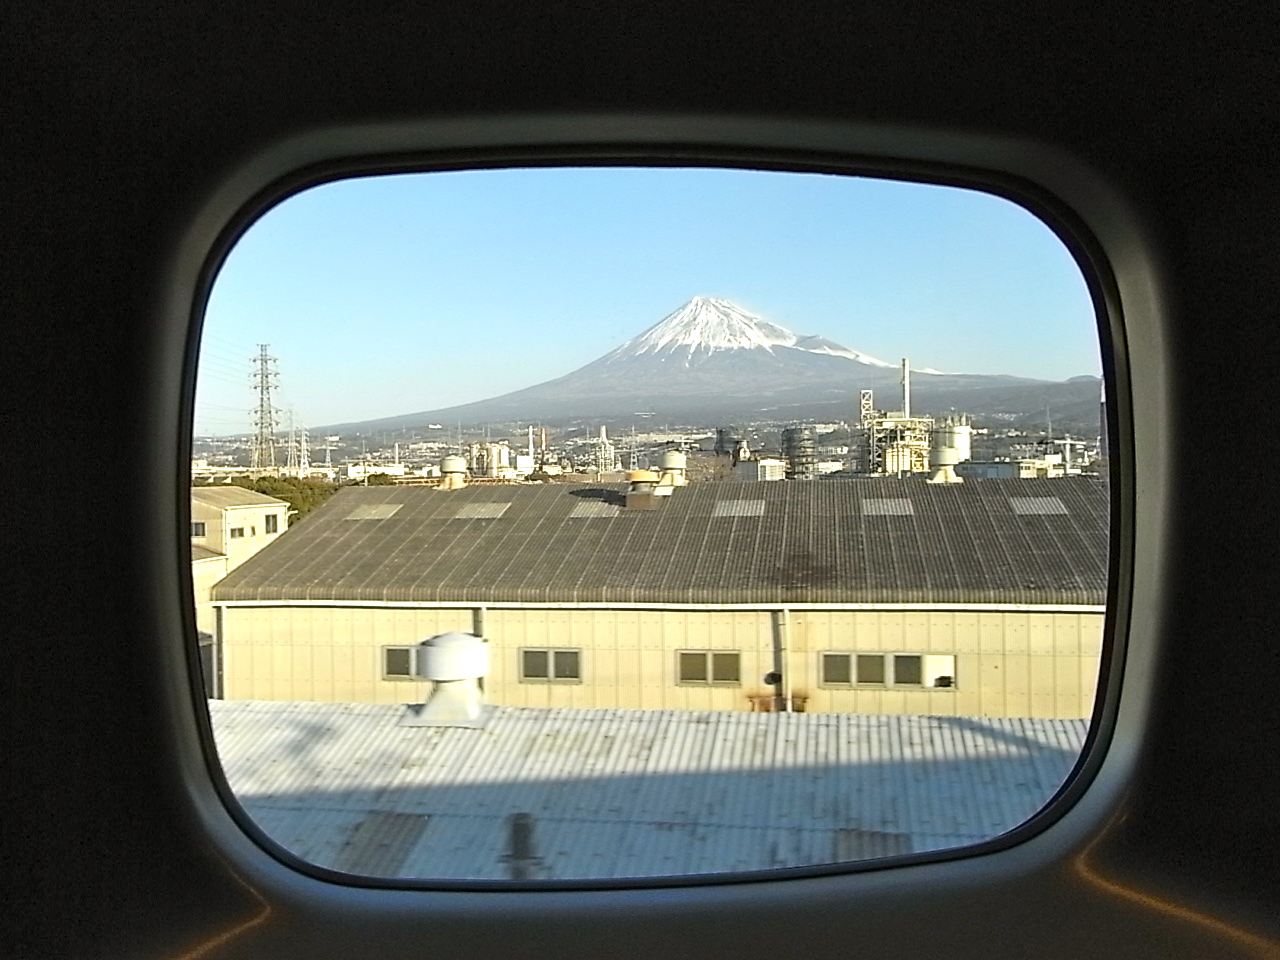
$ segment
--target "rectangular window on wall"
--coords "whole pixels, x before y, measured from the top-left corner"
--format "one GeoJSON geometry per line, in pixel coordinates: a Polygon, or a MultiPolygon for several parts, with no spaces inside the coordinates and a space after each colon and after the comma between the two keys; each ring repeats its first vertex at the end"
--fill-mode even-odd
{"type": "Polygon", "coordinates": [[[955,686],[955,657],[951,655],[893,654],[860,654],[829,652],[820,655],[820,684],[827,687],[851,687],[855,685],[948,688],[955,686]]]}
{"type": "Polygon", "coordinates": [[[581,651],[577,649],[523,648],[520,652],[520,681],[525,682],[581,682],[581,651]]]}
{"type": "Polygon", "coordinates": [[[740,684],[740,654],[736,652],[704,651],[679,651],[677,659],[678,682],[682,684],[712,684],[735,685],[740,684]]]}
{"type": "Polygon", "coordinates": [[[918,655],[895,655],[893,659],[893,681],[895,685],[922,685],[922,658],[918,655]]]}
{"type": "Polygon", "coordinates": [[[231,539],[237,539],[244,538],[245,532],[243,526],[229,529],[229,535],[231,539]]]}
{"type": "Polygon", "coordinates": [[[383,679],[392,680],[409,680],[416,679],[414,675],[414,653],[417,648],[412,646],[390,646],[382,648],[382,673],[383,679]]]}
{"type": "Polygon", "coordinates": [[[206,522],[191,522],[191,537],[195,538],[204,537],[206,536],[206,522]]]}
{"type": "Polygon", "coordinates": [[[278,532],[278,515],[270,514],[265,517],[265,533],[270,534],[274,534],[278,532]]]}
{"type": "Polygon", "coordinates": [[[885,659],[883,655],[857,655],[857,682],[861,684],[884,684],[886,679],[885,664],[885,659]]]}

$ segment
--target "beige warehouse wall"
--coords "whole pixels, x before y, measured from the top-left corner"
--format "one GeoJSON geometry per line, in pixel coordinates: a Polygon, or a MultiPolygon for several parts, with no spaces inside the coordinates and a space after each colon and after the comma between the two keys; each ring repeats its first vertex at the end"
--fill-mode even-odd
{"type": "Polygon", "coordinates": [[[198,630],[212,635],[215,630],[215,613],[211,603],[211,590],[227,573],[227,560],[225,556],[218,556],[192,562],[193,588],[196,612],[196,622],[198,630]]]}
{"type": "MultiPolygon", "coordinates": [[[[788,615],[786,665],[792,693],[806,697],[808,712],[900,713],[975,716],[1088,717],[1093,707],[1104,619],[1102,613],[792,611],[788,615]],[[819,656],[823,651],[954,655],[956,684],[950,688],[825,688],[819,684],[819,656]]],[[[771,694],[761,678],[773,668],[774,623],[769,611],[713,611],[488,609],[484,629],[491,643],[491,671],[484,684],[489,701],[506,705],[547,707],[747,710],[749,694],[771,694]],[[676,679],[676,653],[682,649],[739,651],[742,684],[734,686],[679,685],[676,679]],[[518,681],[519,650],[523,647],[576,648],[582,650],[582,683],[531,683],[518,681]]],[[[296,607],[228,607],[222,624],[226,695],[233,699],[317,700],[394,703],[422,701],[429,684],[381,678],[382,647],[414,644],[439,632],[472,630],[472,610],[296,607]]]]}

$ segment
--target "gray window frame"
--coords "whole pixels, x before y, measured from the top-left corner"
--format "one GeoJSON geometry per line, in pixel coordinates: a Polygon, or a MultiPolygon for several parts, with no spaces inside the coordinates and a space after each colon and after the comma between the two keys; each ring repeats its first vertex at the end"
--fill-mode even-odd
{"type": "Polygon", "coordinates": [[[675,652],[675,671],[676,685],[703,687],[711,686],[726,687],[742,687],[742,654],[740,650],[704,649],[680,649],[675,652]],[[707,679],[684,679],[681,665],[683,655],[702,654],[705,660],[707,679]],[[733,680],[715,680],[714,655],[733,655],[737,660],[737,678],[733,680]]]}
{"type": "Polygon", "coordinates": [[[581,684],[583,680],[583,648],[543,647],[519,647],[517,651],[517,677],[519,683],[548,684],[581,684]],[[547,657],[547,677],[528,677],[525,672],[525,654],[528,652],[546,653],[547,657]],[[565,677],[557,676],[555,666],[556,654],[571,653],[577,657],[577,675],[573,677],[565,677]]]}
{"type": "Polygon", "coordinates": [[[414,652],[418,649],[418,645],[384,645],[380,648],[379,659],[379,671],[384,681],[416,681],[421,682],[421,678],[417,677],[413,674],[414,664],[414,652]],[[406,651],[409,656],[409,674],[390,673],[387,668],[388,653],[406,651]]]}
{"type": "Polygon", "coordinates": [[[274,534],[279,532],[279,526],[278,522],[279,518],[278,514],[271,513],[264,516],[264,532],[267,534],[274,534]]]}
{"type": "Polygon", "coordinates": [[[889,652],[836,650],[818,652],[817,674],[819,687],[826,689],[901,690],[955,690],[958,686],[955,669],[950,675],[952,680],[951,686],[938,686],[924,683],[923,660],[926,656],[950,656],[954,664],[956,654],[929,654],[911,651],[895,651],[889,652]],[[849,658],[850,682],[835,682],[826,680],[825,658],[830,656],[843,656],[849,658]],[[862,681],[858,680],[857,657],[878,657],[882,660],[884,681],[862,681]],[[920,662],[921,681],[917,683],[897,681],[896,659],[900,657],[917,657],[920,662]]]}
{"type": "Polygon", "coordinates": [[[203,538],[207,537],[207,521],[191,521],[191,538],[203,538]]]}

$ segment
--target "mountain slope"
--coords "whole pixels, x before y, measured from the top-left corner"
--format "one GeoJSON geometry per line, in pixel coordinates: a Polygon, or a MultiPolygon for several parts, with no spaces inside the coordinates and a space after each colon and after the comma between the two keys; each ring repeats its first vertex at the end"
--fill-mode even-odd
{"type": "MultiPolygon", "coordinates": [[[[729,415],[740,419],[803,416],[806,408],[855,411],[860,389],[875,389],[878,408],[895,409],[901,387],[897,366],[818,336],[801,336],[722,299],[697,296],[653,326],[598,359],[562,377],[485,400],[447,408],[322,428],[327,432],[354,433],[417,428],[431,422],[474,424],[507,421],[564,422],[579,419],[619,418],[646,411],[673,422],[703,422],[729,415]]],[[[1013,413],[1027,413],[1044,407],[1047,388],[1062,386],[1023,378],[941,374],[922,370],[912,383],[915,410],[973,409],[964,398],[999,399],[996,405],[1013,413]]]]}

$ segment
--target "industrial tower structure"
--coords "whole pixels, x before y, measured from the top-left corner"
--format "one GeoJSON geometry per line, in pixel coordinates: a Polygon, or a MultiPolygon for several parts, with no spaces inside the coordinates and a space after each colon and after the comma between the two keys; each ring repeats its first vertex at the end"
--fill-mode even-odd
{"type": "Polygon", "coordinates": [[[930,470],[930,449],[934,420],[930,417],[912,417],[910,401],[910,363],[905,357],[902,361],[902,411],[881,413],[875,410],[871,390],[862,390],[860,396],[860,413],[864,444],[863,472],[875,475],[891,475],[907,473],[924,473],[930,470]]]}
{"type": "Polygon", "coordinates": [[[269,345],[259,343],[259,354],[254,360],[253,383],[259,399],[254,413],[255,437],[252,454],[252,469],[256,472],[275,472],[275,460],[276,410],[272,401],[272,392],[278,381],[278,372],[275,368],[276,359],[268,353],[269,345]]]}

